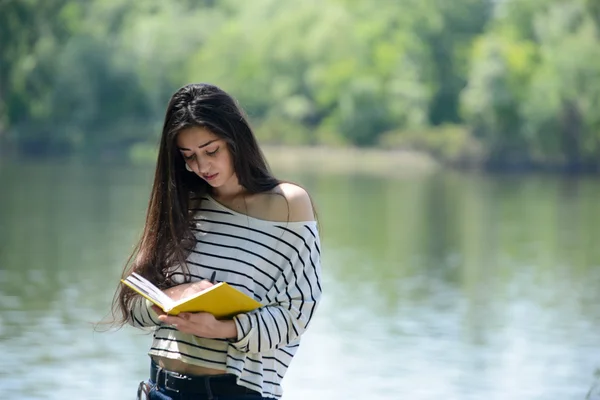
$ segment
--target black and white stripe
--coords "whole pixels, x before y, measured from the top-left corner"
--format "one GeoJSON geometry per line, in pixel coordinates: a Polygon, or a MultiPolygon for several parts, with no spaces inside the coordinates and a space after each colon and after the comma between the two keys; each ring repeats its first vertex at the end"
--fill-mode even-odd
{"type": "MultiPolygon", "coordinates": [[[[142,327],[155,328],[153,343],[149,353],[153,355],[179,359],[188,363],[212,368],[223,369],[238,376],[238,384],[260,391],[267,397],[281,397],[281,381],[299,346],[301,336],[308,326],[318,305],[322,290],[321,286],[320,245],[316,222],[271,222],[246,216],[225,208],[211,198],[206,198],[194,212],[192,222],[197,241],[188,258],[187,262],[192,282],[207,278],[216,270],[216,280],[226,282],[259,301],[264,306],[252,312],[234,317],[238,333],[237,341],[207,339],[184,334],[171,327],[161,325],[147,301],[137,301],[132,313],[131,325],[142,327]]],[[[177,282],[184,282],[182,271],[178,268],[171,277],[177,282]]]]}

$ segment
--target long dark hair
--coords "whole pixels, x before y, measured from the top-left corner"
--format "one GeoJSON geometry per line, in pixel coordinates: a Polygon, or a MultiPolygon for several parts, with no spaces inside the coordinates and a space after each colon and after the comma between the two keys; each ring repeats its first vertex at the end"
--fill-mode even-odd
{"type": "MultiPolygon", "coordinates": [[[[123,277],[135,271],[163,289],[174,285],[169,276],[169,271],[178,265],[182,267],[188,280],[186,261],[194,237],[190,227],[189,205],[191,200],[200,198],[210,191],[210,186],[204,180],[185,170],[185,162],[175,143],[177,135],[181,130],[191,127],[202,127],[225,140],[232,157],[234,170],[240,184],[248,193],[258,193],[271,190],[280,183],[271,173],[245,115],[235,99],[216,86],[208,84],[189,84],[178,90],[172,97],[167,107],[161,138],[154,180],[152,188],[142,237],[125,265],[123,277]]],[[[136,293],[124,285],[119,285],[113,301],[113,315],[121,325],[130,318],[132,302],[136,299],[136,293]]]]}

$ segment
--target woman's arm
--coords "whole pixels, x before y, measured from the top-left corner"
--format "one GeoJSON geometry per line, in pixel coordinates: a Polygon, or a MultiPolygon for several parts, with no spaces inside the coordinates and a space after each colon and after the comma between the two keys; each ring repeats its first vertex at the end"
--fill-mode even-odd
{"type": "Polygon", "coordinates": [[[321,298],[320,269],[320,258],[317,235],[312,241],[306,238],[302,238],[303,247],[298,253],[293,265],[295,279],[289,281],[284,290],[276,294],[273,288],[273,296],[276,302],[251,312],[238,315],[232,320],[218,320],[211,314],[202,312],[198,313],[182,313],[177,316],[170,316],[163,313],[158,307],[154,306],[154,311],[158,314],[157,318],[163,323],[176,327],[179,331],[206,338],[213,338],[234,339],[233,346],[240,351],[258,353],[292,343],[304,333],[309,324],[321,298]]]}
{"type": "MultiPolygon", "coordinates": [[[[320,267],[320,252],[315,228],[314,237],[310,234],[303,236],[301,240],[303,245],[293,262],[294,278],[289,280],[288,284],[283,291],[275,294],[275,304],[268,305],[252,312],[238,315],[234,319],[237,333],[236,341],[231,344],[238,350],[243,352],[258,353],[267,351],[296,342],[307,329],[321,298],[320,267]]],[[[303,229],[310,230],[308,225],[303,229]]],[[[282,287],[276,284],[275,287],[282,287]]]]}
{"type": "MultiPolygon", "coordinates": [[[[273,303],[251,312],[238,315],[231,321],[218,321],[212,315],[205,313],[186,313],[175,316],[160,315],[158,319],[167,324],[173,325],[180,331],[201,337],[233,339],[232,345],[240,351],[259,353],[295,342],[306,330],[321,298],[319,237],[315,224],[308,222],[292,231],[288,229],[287,236],[294,246],[288,249],[288,257],[290,261],[279,279],[273,286],[266,297],[273,299],[273,303]]],[[[285,214],[289,205],[290,222],[313,220],[313,211],[309,196],[302,188],[298,188],[291,196],[286,196],[285,214]]]]}
{"type": "Polygon", "coordinates": [[[161,321],[159,319],[157,314],[152,307],[154,305],[150,301],[138,295],[132,302],[132,306],[130,312],[130,317],[127,322],[131,325],[139,328],[152,327],[156,326],[161,325],[161,321]]]}
{"type": "MultiPolygon", "coordinates": [[[[322,291],[321,287],[320,240],[316,224],[308,222],[306,224],[296,225],[294,229],[284,228],[284,235],[291,246],[287,251],[290,262],[279,279],[271,289],[266,297],[275,299],[274,303],[249,313],[237,315],[234,319],[237,333],[236,341],[231,344],[239,351],[257,353],[267,351],[296,342],[306,330],[320,301],[322,291]]],[[[286,183],[279,186],[285,198],[285,207],[276,207],[282,212],[289,210],[288,222],[314,221],[314,212],[311,199],[307,192],[299,186],[286,183]]],[[[281,220],[282,215],[276,215],[274,219],[281,220]]]]}

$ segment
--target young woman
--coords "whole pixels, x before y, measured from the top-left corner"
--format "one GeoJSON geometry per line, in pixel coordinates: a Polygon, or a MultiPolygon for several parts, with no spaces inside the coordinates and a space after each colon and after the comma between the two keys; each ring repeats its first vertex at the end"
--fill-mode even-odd
{"type": "Polygon", "coordinates": [[[319,236],[310,197],[305,190],[293,184],[279,181],[270,172],[247,120],[234,99],[217,87],[205,84],[192,84],[182,88],[174,94],[167,108],[144,232],[123,276],[135,272],[147,278],[175,300],[210,287],[213,273],[216,281],[224,281],[259,301],[263,307],[251,312],[240,314],[229,320],[218,320],[209,313],[189,313],[169,317],[124,285],[119,286],[113,309],[122,316],[121,322],[154,329],[153,342],[149,352],[151,359],[150,377],[138,387],[138,398],[161,399],[195,399],[244,400],[278,398],[282,395],[281,382],[318,305],[321,296],[319,236]]]}

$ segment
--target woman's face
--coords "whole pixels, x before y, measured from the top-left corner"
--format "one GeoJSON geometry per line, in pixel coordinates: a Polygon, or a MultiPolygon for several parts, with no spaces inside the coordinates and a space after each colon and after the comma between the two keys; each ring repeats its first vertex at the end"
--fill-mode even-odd
{"type": "Polygon", "coordinates": [[[186,163],[193,172],[210,184],[213,188],[217,188],[229,182],[232,178],[237,179],[233,166],[232,157],[226,142],[205,128],[201,127],[191,127],[183,130],[178,133],[176,139],[176,144],[186,163]]]}

